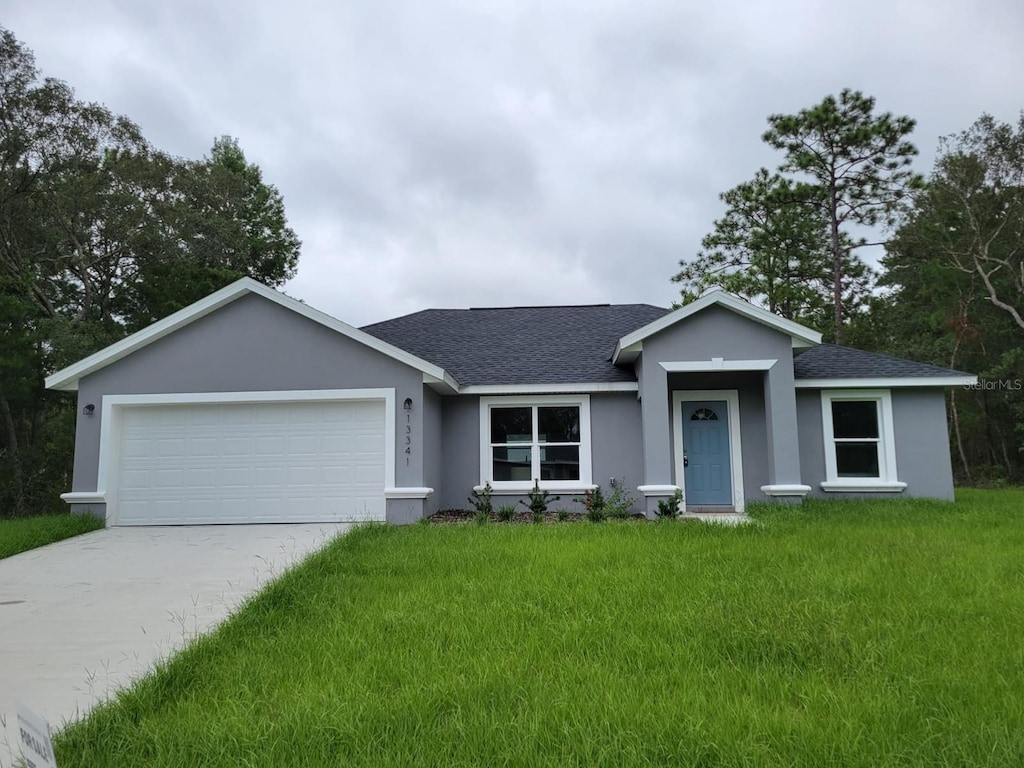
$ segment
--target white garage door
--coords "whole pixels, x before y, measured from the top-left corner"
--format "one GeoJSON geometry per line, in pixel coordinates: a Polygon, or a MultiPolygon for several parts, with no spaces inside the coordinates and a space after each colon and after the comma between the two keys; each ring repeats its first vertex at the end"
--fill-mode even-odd
{"type": "Polygon", "coordinates": [[[113,521],[116,525],[152,525],[234,523],[310,522],[384,520],[385,407],[383,400],[363,401],[262,402],[122,407],[113,521]]]}

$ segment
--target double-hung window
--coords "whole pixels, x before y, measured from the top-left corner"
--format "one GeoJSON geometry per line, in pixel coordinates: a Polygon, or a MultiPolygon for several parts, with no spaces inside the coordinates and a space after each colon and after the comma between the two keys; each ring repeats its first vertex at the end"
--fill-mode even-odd
{"type": "Polygon", "coordinates": [[[488,482],[496,489],[520,490],[531,488],[535,480],[539,480],[542,488],[573,490],[591,486],[589,410],[589,397],[585,395],[565,396],[495,397],[481,397],[481,484],[488,482]]]}
{"type": "Polygon", "coordinates": [[[906,487],[897,478],[891,395],[888,390],[836,390],[821,392],[826,472],[826,480],[820,486],[826,491],[899,491],[906,487]]]}

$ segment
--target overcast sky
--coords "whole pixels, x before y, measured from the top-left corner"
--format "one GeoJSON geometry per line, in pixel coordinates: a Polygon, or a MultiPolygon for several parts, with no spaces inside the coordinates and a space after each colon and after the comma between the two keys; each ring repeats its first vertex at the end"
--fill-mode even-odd
{"type": "Polygon", "coordinates": [[[717,195],[780,159],[759,140],[771,112],[797,112],[848,86],[877,97],[879,110],[915,117],[920,171],[929,171],[938,137],[965,129],[984,112],[1012,121],[1024,106],[1024,3],[1019,0],[889,0],[885,2],[685,2],[681,0],[456,2],[361,0],[262,2],[255,0],[5,0],[1,22],[34,51],[43,74],[66,80],[82,99],[97,101],[135,120],[153,145],[180,156],[207,155],[216,135],[230,134],[284,196],[288,217],[303,243],[298,275],[284,290],[356,326],[425,308],[607,302],[670,304],[677,290],[669,281],[680,259],[692,257],[722,209],[717,195]]]}

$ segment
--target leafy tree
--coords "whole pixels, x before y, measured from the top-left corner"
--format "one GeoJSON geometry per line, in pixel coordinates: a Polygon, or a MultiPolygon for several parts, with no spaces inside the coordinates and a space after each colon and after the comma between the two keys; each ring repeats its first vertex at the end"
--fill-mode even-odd
{"type": "Polygon", "coordinates": [[[1024,220],[1021,183],[1023,130],[1000,124],[985,115],[967,131],[941,141],[934,171],[925,187],[915,195],[914,204],[887,247],[882,283],[891,293],[875,309],[875,342],[885,351],[978,373],[987,386],[967,392],[953,390],[950,394],[951,429],[961,476],[969,482],[1003,479],[1020,480],[1024,475],[1024,393],[1018,388],[1024,379],[1024,333],[1019,321],[1022,299],[1020,285],[1022,224],[1024,220]]]}
{"type": "MultiPolygon", "coordinates": [[[[787,318],[809,323],[822,330],[830,327],[831,258],[825,222],[813,188],[798,185],[779,175],[761,168],[753,180],[741,184],[719,196],[728,206],[725,216],[715,222],[713,231],[702,240],[702,250],[693,261],[680,261],[681,270],[671,280],[682,284],[682,303],[690,302],[711,286],[718,286],[751,302],[763,304],[772,312],[787,318]]],[[[844,260],[843,301],[851,308],[861,301],[867,290],[870,272],[863,264],[846,256],[844,260]]]]}
{"type": "Polygon", "coordinates": [[[198,161],[171,157],[151,147],[135,124],[100,105],[79,101],[66,83],[40,77],[33,55],[9,30],[0,28],[0,331],[0,516],[58,506],[57,494],[68,486],[74,411],[70,400],[42,389],[45,374],[82,357],[246,274],[276,286],[295,274],[300,243],[286,221],[282,197],[230,137],[216,140],[211,156],[198,161]]]}
{"type": "Polygon", "coordinates": [[[847,256],[856,248],[867,245],[866,239],[852,237],[847,228],[851,225],[871,226],[891,222],[905,200],[909,189],[918,185],[921,179],[908,168],[918,150],[906,138],[913,130],[916,122],[908,117],[895,117],[889,113],[874,115],[875,99],[845,88],[838,97],[828,96],[819,104],[792,115],[775,114],[768,117],[769,129],[761,138],[771,146],[785,152],[786,158],[780,169],[783,173],[797,173],[806,179],[802,184],[810,187],[810,199],[818,200],[827,224],[832,260],[832,303],[836,342],[841,342],[843,326],[844,270],[849,264],[847,256]]]}
{"type": "Polygon", "coordinates": [[[1019,329],[1024,333],[1024,115],[1022,111],[1016,126],[999,122],[985,114],[966,131],[941,141],[935,170],[919,201],[922,208],[943,213],[942,225],[931,230],[931,243],[943,261],[979,279],[988,301],[1008,315],[1019,329]]]}

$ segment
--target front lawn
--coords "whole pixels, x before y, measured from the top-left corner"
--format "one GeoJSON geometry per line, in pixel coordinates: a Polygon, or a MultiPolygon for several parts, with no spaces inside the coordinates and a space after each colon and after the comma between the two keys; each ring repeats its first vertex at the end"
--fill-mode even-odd
{"type": "Polygon", "coordinates": [[[104,527],[104,522],[91,515],[58,514],[12,519],[0,519],[0,559],[64,539],[104,527]]]}
{"type": "Polygon", "coordinates": [[[649,766],[963,766],[1021,766],[1024,753],[1024,492],[965,492],[960,503],[811,503],[794,510],[762,508],[753,513],[764,525],[730,527],[681,522],[369,527],[354,531],[268,587],[228,623],[56,738],[58,763],[70,766],[649,766]]]}

